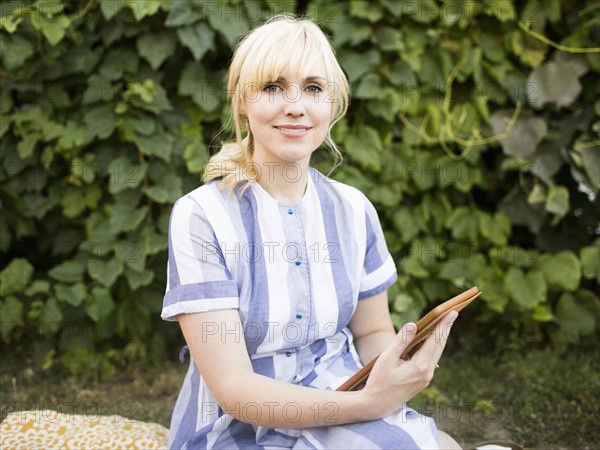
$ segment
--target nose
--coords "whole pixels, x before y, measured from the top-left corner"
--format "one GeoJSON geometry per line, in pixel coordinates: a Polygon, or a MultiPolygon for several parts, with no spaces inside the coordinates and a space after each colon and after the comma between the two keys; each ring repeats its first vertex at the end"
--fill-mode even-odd
{"type": "Polygon", "coordinates": [[[283,91],[284,100],[284,114],[296,117],[304,115],[305,109],[302,97],[302,91],[300,87],[296,84],[290,84],[287,89],[283,91]]]}

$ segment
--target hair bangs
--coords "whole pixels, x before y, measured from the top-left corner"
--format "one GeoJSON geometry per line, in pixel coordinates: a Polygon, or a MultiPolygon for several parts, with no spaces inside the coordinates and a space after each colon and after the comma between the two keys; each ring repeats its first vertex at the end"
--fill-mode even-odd
{"type": "MultiPolygon", "coordinates": [[[[253,42],[248,51],[252,56],[252,60],[246,60],[241,68],[239,78],[239,88],[244,92],[261,89],[265,84],[276,81],[280,78],[302,80],[311,75],[309,72],[316,62],[323,57],[326,49],[315,34],[301,24],[295,24],[292,34],[289,29],[292,24],[288,24],[287,30],[282,27],[265,33],[253,42]]],[[[333,82],[331,74],[327,72],[328,82],[333,82]]]]}

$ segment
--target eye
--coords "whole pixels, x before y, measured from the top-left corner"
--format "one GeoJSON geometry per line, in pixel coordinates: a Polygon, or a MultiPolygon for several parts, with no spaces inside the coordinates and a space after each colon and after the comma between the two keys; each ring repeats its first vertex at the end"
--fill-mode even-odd
{"type": "Polygon", "coordinates": [[[267,92],[274,93],[278,91],[279,89],[279,88],[278,84],[274,83],[266,83],[263,88],[263,90],[267,92]]]}
{"type": "Polygon", "coordinates": [[[320,85],[316,84],[311,84],[306,87],[306,90],[310,93],[318,93],[323,91],[323,89],[320,85]]]}

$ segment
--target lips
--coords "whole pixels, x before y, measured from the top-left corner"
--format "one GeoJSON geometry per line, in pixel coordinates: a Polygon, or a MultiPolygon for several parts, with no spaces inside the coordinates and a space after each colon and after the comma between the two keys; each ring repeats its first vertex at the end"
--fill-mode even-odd
{"type": "Polygon", "coordinates": [[[284,134],[288,136],[302,136],[313,127],[311,127],[304,125],[292,125],[284,124],[286,125],[274,126],[275,128],[284,134]]]}
{"type": "Polygon", "coordinates": [[[300,125],[279,125],[281,126],[276,126],[274,127],[283,131],[296,131],[300,130],[301,131],[305,131],[311,128],[310,126],[300,125]]]}

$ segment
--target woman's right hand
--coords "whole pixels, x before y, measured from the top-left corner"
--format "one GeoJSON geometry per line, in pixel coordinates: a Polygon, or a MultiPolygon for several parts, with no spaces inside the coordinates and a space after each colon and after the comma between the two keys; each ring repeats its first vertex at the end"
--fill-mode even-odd
{"type": "Polygon", "coordinates": [[[406,349],[415,336],[417,326],[413,323],[405,324],[398,333],[389,347],[381,353],[370,374],[365,387],[360,392],[373,420],[388,416],[426,387],[428,386],[433,377],[435,369],[445,347],[451,327],[458,315],[454,310],[444,316],[418,350],[412,354],[411,359],[403,359],[406,349]]]}

